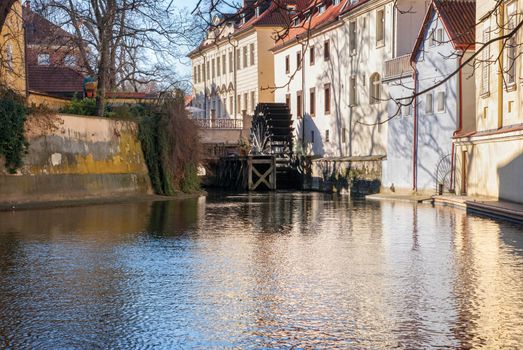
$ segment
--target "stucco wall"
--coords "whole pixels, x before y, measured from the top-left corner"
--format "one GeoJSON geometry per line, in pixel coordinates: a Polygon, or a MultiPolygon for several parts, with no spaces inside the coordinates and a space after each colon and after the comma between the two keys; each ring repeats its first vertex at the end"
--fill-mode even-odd
{"type": "Polygon", "coordinates": [[[20,93],[25,95],[26,91],[25,52],[24,37],[24,32],[22,20],[22,6],[20,1],[16,1],[13,6],[0,33],[0,82],[5,84],[20,93]]]}
{"type": "Polygon", "coordinates": [[[58,115],[31,117],[26,124],[26,133],[29,143],[28,153],[24,158],[24,166],[14,175],[7,174],[4,168],[0,168],[0,202],[15,202],[85,198],[129,194],[145,194],[151,191],[146,167],[140,143],[137,138],[138,127],[134,122],[112,120],[104,118],[58,115]]]}
{"type": "Polygon", "coordinates": [[[462,177],[466,172],[466,194],[474,196],[486,196],[523,203],[523,182],[520,177],[523,172],[523,132],[519,131],[503,135],[493,135],[479,139],[475,139],[471,142],[462,141],[457,147],[456,160],[456,191],[459,195],[465,190],[462,185],[462,177]],[[463,151],[467,152],[467,158],[464,172],[463,151]]]}

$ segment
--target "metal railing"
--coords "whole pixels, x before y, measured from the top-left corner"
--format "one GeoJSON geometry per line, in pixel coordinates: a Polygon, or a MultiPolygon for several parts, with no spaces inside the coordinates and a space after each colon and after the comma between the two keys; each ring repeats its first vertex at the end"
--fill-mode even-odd
{"type": "Polygon", "coordinates": [[[412,74],[412,68],[410,64],[410,53],[387,61],[385,61],[385,70],[384,79],[390,79],[397,78],[405,76],[412,74]]]}
{"type": "Polygon", "coordinates": [[[198,124],[200,128],[207,129],[243,129],[243,119],[221,119],[194,119],[197,124],[198,124]]]}

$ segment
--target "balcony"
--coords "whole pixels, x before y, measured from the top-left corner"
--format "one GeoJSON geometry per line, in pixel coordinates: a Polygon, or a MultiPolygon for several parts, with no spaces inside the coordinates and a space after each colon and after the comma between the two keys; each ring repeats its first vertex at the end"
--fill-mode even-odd
{"type": "Polygon", "coordinates": [[[227,119],[194,119],[198,126],[203,129],[243,129],[243,119],[227,119]]]}
{"type": "Polygon", "coordinates": [[[410,54],[405,54],[407,55],[400,56],[391,60],[385,61],[385,72],[383,80],[390,80],[402,78],[408,76],[412,74],[412,68],[410,64],[410,54]]]}

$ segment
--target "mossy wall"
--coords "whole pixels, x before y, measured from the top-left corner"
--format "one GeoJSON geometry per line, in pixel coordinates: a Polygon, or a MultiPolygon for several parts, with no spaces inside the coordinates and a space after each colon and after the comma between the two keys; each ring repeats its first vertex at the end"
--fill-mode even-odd
{"type": "Polygon", "coordinates": [[[23,165],[16,174],[11,175],[2,167],[0,171],[0,202],[21,202],[39,200],[53,200],[134,194],[143,194],[151,192],[150,184],[142,150],[138,137],[138,126],[135,122],[114,120],[104,118],[62,115],[53,115],[42,117],[30,117],[26,123],[26,135],[29,142],[28,153],[24,156],[23,165]]]}

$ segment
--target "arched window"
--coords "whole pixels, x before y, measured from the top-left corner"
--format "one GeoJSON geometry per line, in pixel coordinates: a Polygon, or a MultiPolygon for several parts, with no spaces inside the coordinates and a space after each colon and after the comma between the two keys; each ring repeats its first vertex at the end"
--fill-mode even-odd
{"type": "Polygon", "coordinates": [[[375,73],[371,75],[370,80],[369,89],[370,87],[370,104],[376,104],[380,102],[381,100],[381,79],[379,73],[375,73]]]}

